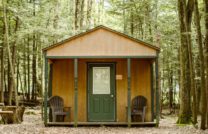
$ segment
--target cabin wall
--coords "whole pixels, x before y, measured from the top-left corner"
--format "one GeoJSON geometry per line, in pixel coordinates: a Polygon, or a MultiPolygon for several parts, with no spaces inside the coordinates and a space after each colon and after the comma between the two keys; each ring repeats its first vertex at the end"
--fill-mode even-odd
{"type": "Polygon", "coordinates": [[[72,110],[71,116],[71,120],[73,120],[73,118],[74,112],[73,114],[74,108],[74,75],[73,71],[74,69],[73,60],[54,60],[52,64],[53,64],[53,68],[52,85],[52,96],[53,96],[57,95],[62,97],[64,101],[64,106],[67,107],[71,107],[71,112],[72,110]]]}
{"type": "MultiPolygon", "coordinates": [[[[116,76],[117,74],[116,83],[116,117],[117,117],[116,121],[121,122],[126,122],[127,93],[127,59],[96,59],[98,60],[92,59],[79,59],[78,62],[78,121],[83,122],[87,122],[87,62],[116,62],[116,76]]],[[[66,107],[72,107],[71,120],[73,122],[74,110],[74,77],[73,60],[62,60],[53,60],[53,66],[52,95],[58,95],[62,97],[64,101],[66,107]]],[[[147,108],[146,117],[146,121],[151,121],[151,95],[150,72],[150,60],[132,59],[131,70],[131,99],[138,95],[142,95],[146,97],[148,101],[147,108]]]]}

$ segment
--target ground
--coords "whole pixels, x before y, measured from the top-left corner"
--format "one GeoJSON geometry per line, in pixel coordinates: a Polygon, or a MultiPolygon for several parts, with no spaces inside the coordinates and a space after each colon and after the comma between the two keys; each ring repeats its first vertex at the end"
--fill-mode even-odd
{"type": "Polygon", "coordinates": [[[204,130],[197,129],[192,126],[193,125],[179,126],[175,124],[177,117],[175,116],[164,116],[164,119],[161,119],[159,128],[153,127],[139,127],[135,128],[119,127],[80,127],[76,128],[70,127],[45,127],[41,119],[41,112],[40,108],[36,107],[37,108],[26,108],[25,114],[24,117],[24,121],[20,124],[6,125],[0,124],[0,134],[58,134],[56,133],[63,134],[67,134],[71,133],[78,134],[109,134],[138,134],[168,134],[208,134],[208,130],[202,131],[204,130]]]}

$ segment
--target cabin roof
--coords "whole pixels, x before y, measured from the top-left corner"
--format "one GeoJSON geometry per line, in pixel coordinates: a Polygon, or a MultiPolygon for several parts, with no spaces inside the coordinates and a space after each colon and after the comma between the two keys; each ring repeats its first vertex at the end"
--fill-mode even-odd
{"type": "Polygon", "coordinates": [[[43,48],[43,51],[47,51],[63,44],[70,41],[83,36],[87,34],[91,33],[99,29],[104,29],[108,31],[123,37],[126,38],[127,38],[133,41],[141,44],[153,49],[157,51],[160,51],[160,48],[151,44],[135,38],[125,34],[117,31],[105,26],[101,25],[96,27],[81,33],[68,38],[64,40],[54,44],[47,47],[43,48]]]}

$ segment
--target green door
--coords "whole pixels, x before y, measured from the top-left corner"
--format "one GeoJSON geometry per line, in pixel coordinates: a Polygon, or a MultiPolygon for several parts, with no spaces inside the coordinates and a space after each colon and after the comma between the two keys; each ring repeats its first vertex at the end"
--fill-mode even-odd
{"type": "Polygon", "coordinates": [[[89,63],[88,66],[88,121],[115,121],[115,64],[113,63],[89,63]]]}

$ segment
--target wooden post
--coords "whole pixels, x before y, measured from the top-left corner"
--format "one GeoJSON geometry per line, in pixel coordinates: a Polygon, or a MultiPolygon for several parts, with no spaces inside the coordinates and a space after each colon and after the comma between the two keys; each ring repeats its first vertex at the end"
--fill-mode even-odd
{"type": "Polygon", "coordinates": [[[150,69],[151,73],[150,76],[151,74],[151,110],[152,120],[153,122],[155,118],[154,109],[154,79],[153,68],[153,64],[152,62],[150,66],[151,70],[150,69]]]}
{"type": "Polygon", "coordinates": [[[49,81],[48,85],[49,83],[48,88],[48,96],[51,97],[52,95],[52,85],[53,73],[52,75],[53,71],[53,64],[51,63],[49,67],[49,81]]]}
{"type": "MultiPolygon", "coordinates": [[[[49,75],[48,73],[49,78],[48,81],[49,79],[48,84],[48,97],[49,99],[52,95],[52,87],[53,73],[53,63],[48,62],[50,63],[49,66],[49,70],[48,68],[49,75]]],[[[52,120],[52,111],[53,110],[49,109],[49,115],[48,119],[49,117],[49,122],[53,121],[52,120]]]]}
{"type": "Polygon", "coordinates": [[[127,97],[128,107],[128,119],[127,117],[128,121],[128,127],[131,127],[131,60],[129,57],[127,60],[127,81],[128,93],[127,97]]]}
{"type": "Polygon", "coordinates": [[[74,93],[75,97],[74,98],[74,127],[77,127],[78,115],[78,59],[74,59],[74,91],[75,89],[74,93]]]}
{"type": "Polygon", "coordinates": [[[158,65],[158,61],[159,55],[157,52],[157,57],[155,63],[155,68],[156,82],[156,125],[159,126],[159,116],[160,112],[159,111],[160,107],[159,102],[159,74],[158,70],[159,72],[158,65]]]}
{"type": "Polygon", "coordinates": [[[46,54],[45,56],[45,85],[44,100],[44,123],[46,127],[47,125],[47,117],[48,119],[47,114],[47,99],[48,95],[47,91],[48,83],[47,85],[48,81],[48,62],[46,58],[46,54]]]}

